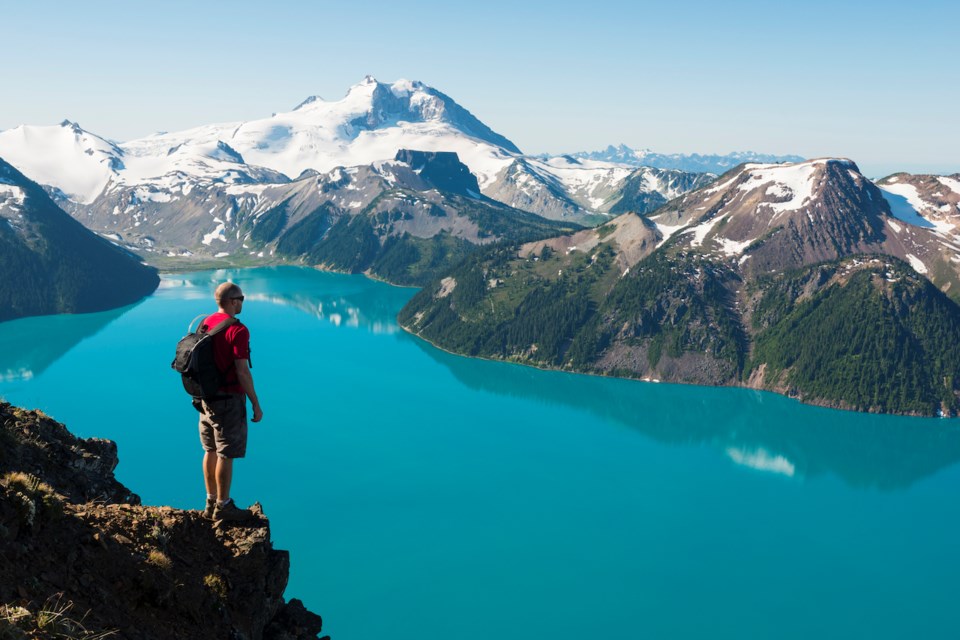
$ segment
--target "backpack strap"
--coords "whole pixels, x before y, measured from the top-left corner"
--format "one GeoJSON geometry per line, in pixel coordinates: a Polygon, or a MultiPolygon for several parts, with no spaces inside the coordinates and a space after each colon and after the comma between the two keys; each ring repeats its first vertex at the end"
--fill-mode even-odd
{"type": "MultiPolygon", "coordinates": [[[[227,328],[235,324],[239,324],[239,320],[235,317],[230,317],[220,322],[207,332],[206,330],[206,325],[202,323],[197,329],[197,333],[205,333],[208,335],[213,336],[221,332],[227,328]]],[[[227,378],[230,371],[235,369],[235,363],[232,362],[226,371],[220,371],[221,381],[222,384],[227,384],[227,378]]]]}
{"type": "Polygon", "coordinates": [[[202,331],[207,326],[203,323],[198,327],[197,332],[202,333],[206,333],[211,336],[219,333],[230,326],[239,322],[236,317],[231,317],[224,320],[208,331],[202,331]]]}

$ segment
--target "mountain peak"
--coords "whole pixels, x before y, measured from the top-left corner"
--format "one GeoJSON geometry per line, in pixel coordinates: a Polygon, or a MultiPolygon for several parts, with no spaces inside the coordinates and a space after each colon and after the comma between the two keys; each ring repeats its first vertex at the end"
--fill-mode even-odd
{"type": "Polygon", "coordinates": [[[366,94],[382,85],[373,75],[366,75],[360,82],[350,87],[347,92],[348,97],[355,93],[361,93],[366,94]]]}
{"type": "Polygon", "coordinates": [[[317,95],[313,95],[308,97],[298,104],[292,111],[296,111],[311,104],[318,102],[324,102],[324,100],[321,96],[317,95]]]}

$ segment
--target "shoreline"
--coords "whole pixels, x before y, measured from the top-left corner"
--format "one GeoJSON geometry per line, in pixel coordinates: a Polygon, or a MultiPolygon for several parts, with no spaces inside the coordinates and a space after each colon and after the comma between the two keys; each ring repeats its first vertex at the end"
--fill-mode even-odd
{"type": "Polygon", "coordinates": [[[666,379],[648,379],[620,376],[549,366],[543,366],[527,362],[492,357],[468,355],[449,350],[418,334],[398,322],[398,326],[406,333],[449,355],[470,359],[523,366],[543,371],[629,381],[639,383],[680,385],[684,386],[723,389],[741,389],[770,394],[793,401],[802,405],[837,411],[867,415],[936,420],[958,420],[960,416],[943,416],[858,410],[837,404],[831,404],[826,401],[821,402],[805,400],[800,397],[765,388],[754,387],[744,384],[707,385],[666,379]]]}

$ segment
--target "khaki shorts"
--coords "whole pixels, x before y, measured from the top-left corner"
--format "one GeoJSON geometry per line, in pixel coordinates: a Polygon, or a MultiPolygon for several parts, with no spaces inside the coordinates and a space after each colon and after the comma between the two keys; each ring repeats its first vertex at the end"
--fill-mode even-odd
{"type": "Polygon", "coordinates": [[[201,401],[199,425],[200,440],[204,450],[210,452],[216,451],[219,458],[244,458],[247,441],[247,411],[245,394],[229,394],[222,399],[201,401]]]}

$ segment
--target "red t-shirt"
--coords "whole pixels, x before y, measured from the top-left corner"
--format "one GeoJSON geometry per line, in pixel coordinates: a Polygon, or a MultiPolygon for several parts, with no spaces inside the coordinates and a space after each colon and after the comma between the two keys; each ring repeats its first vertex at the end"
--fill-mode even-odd
{"type": "MultiPolygon", "coordinates": [[[[219,389],[220,393],[244,393],[243,389],[239,382],[234,364],[234,360],[250,360],[249,330],[239,321],[214,336],[214,359],[219,370],[226,373],[226,384],[219,389]]],[[[229,318],[229,314],[218,312],[207,317],[204,321],[208,331],[212,329],[221,322],[229,318]]]]}

